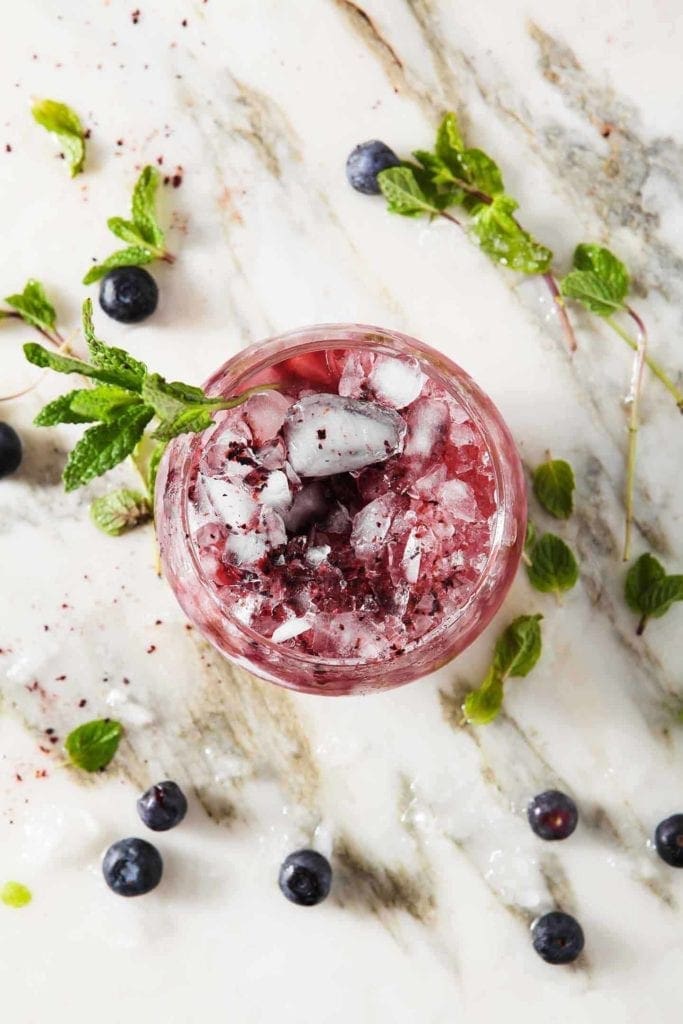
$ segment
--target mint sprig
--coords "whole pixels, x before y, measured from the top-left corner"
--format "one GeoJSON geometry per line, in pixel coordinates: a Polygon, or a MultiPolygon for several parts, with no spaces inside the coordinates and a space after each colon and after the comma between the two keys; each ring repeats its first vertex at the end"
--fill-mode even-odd
{"type": "Polygon", "coordinates": [[[127,248],[116,251],[100,263],[90,268],[83,278],[83,283],[87,285],[99,281],[109,270],[123,266],[141,266],[157,260],[173,263],[176,258],[165,248],[165,235],[158,222],[155,207],[156,195],[160,178],[158,170],[150,165],[146,165],[142,171],[134,187],[131,203],[131,219],[112,217],[108,219],[107,225],[112,233],[127,244],[127,248]]]}
{"type": "Polygon", "coordinates": [[[658,618],[664,615],[675,602],[683,601],[683,575],[668,575],[663,565],[651,554],[645,553],[636,560],[626,574],[624,593],[626,602],[630,609],[640,616],[636,631],[638,635],[642,635],[650,618],[658,618]]]}
{"type": "Polygon", "coordinates": [[[543,508],[552,516],[558,519],[567,519],[573,511],[573,494],[575,487],[575,479],[573,470],[570,464],[564,460],[548,458],[546,462],[539,465],[533,475],[533,487],[535,496],[543,508]]]}
{"type": "Polygon", "coordinates": [[[78,114],[71,108],[65,104],[54,100],[44,99],[35,103],[32,108],[32,113],[34,120],[52,134],[57,141],[69,166],[71,177],[74,177],[83,171],[85,159],[85,133],[78,114]]]}
{"type": "Polygon", "coordinates": [[[525,677],[534,667],[542,654],[542,641],[540,623],[543,616],[536,614],[518,617],[509,625],[498,639],[495,646],[492,663],[481,685],[467,694],[462,707],[464,718],[468,723],[480,725],[487,724],[494,720],[501,710],[504,692],[504,684],[508,677],[525,677]]]}
{"type": "Polygon", "coordinates": [[[91,503],[90,510],[91,519],[101,531],[112,536],[117,536],[151,519],[152,515],[151,505],[147,496],[138,491],[126,488],[122,488],[96,499],[91,503]]]}
{"type": "Polygon", "coordinates": [[[70,453],[63,474],[65,489],[71,491],[113,468],[135,452],[149,424],[156,418],[152,438],[162,443],[153,454],[147,471],[152,486],[164,444],[178,434],[201,431],[210,426],[217,411],[240,405],[253,394],[267,390],[276,385],[260,385],[228,399],[206,396],[200,388],[178,382],[167,382],[161,375],[149,372],[147,366],[122,349],[110,346],[96,337],[92,317],[92,302],[88,298],[83,305],[83,328],[91,362],[49,351],[35,342],[24,345],[25,357],[33,364],[67,374],[77,374],[97,382],[94,386],[72,390],[49,403],[37,415],[34,422],[41,427],[63,423],[92,423],[70,453]]]}
{"type": "Polygon", "coordinates": [[[69,733],[64,744],[66,752],[72,764],[88,772],[98,771],[106,767],[112,760],[118,748],[123,732],[123,726],[118,722],[111,719],[98,719],[83,724],[69,733]]]}
{"type": "Polygon", "coordinates": [[[570,547],[558,536],[548,533],[535,542],[528,553],[527,573],[530,582],[535,589],[544,593],[553,593],[558,597],[575,586],[580,575],[576,558],[570,547]]]}
{"type": "Polygon", "coordinates": [[[29,279],[22,292],[9,295],[4,300],[10,308],[9,310],[0,309],[0,320],[11,318],[23,320],[26,324],[34,328],[55,346],[63,346],[65,342],[57,327],[57,314],[54,306],[47,296],[43,285],[35,279],[29,279]]]}

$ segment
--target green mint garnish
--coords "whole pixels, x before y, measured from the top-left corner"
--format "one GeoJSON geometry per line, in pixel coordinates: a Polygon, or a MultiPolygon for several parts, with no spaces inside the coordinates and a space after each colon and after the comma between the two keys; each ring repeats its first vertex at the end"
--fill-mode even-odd
{"type": "Polygon", "coordinates": [[[590,311],[602,317],[612,316],[615,311],[624,309],[630,283],[629,274],[624,264],[606,248],[590,244],[579,244],[574,252],[573,263],[574,268],[560,283],[561,292],[563,296],[580,302],[590,311]]]}
{"type": "Polygon", "coordinates": [[[0,890],[0,899],[6,906],[18,909],[22,908],[30,903],[32,899],[32,893],[26,886],[21,883],[14,881],[9,881],[4,884],[0,890]]]}
{"type": "Polygon", "coordinates": [[[70,732],[65,741],[65,749],[72,764],[88,772],[94,772],[104,768],[111,762],[118,748],[123,732],[123,726],[118,722],[111,719],[98,719],[83,724],[70,732]]]}
{"type": "MultiPolygon", "coordinates": [[[[92,423],[70,453],[63,475],[66,490],[71,491],[104,473],[135,453],[149,423],[156,417],[158,421],[151,437],[163,443],[182,433],[201,431],[212,425],[215,412],[240,405],[253,394],[269,389],[275,385],[261,385],[227,399],[206,396],[200,388],[178,382],[168,382],[158,374],[149,373],[146,365],[122,349],[110,346],[96,337],[92,319],[92,303],[87,299],[83,307],[83,327],[91,362],[55,353],[36,343],[29,343],[24,346],[25,357],[33,364],[67,374],[75,373],[98,382],[94,387],[73,390],[52,401],[39,412],[34,421],[37,425],[46,426],[62,423],[92,423]]],[[[164,444],[160,444],[152,454],[146,473],[148,481],[152,486],[164,444]]]]}
{"type": "Polygon", "coordinates": [[[158,259],[171,263],[176,259],[165,247],[165,236],[156,218],[155,201],[159,180],[159,174],[155,167],[148,165],[143,169],[134,188],[131,204],[131,220],[118,217],[109,218],[107,224],[112,233],[127,244],[126,248],[115,252],[106,259],[89,270],[83,278],[83,284],[90,284],[102,278],[109,270],[122,266],[142,266],[158,259]]]}
{"type": "Polygon", "coordinates": [[[540,623],[542,616],[538,614],[519,617],[512,622],[498,639],[495,646],[492,664],[479,688],[468,693],[463,704],[463,713],[467,722],[480,725],[489,723],[496,718],[502,707],[504,684],[508,677],[524,677],[532,670],[541,656],[542,646],[540,623]]]}
{"type": "Polygon", "coordinates": [[[117,536],[151,519],[152,511],[148,497],[137,491],[124,488],[112,492],[94,500],[91,504],[90,509],[91,518],[95,525],[102,531],[112,536],[117,536]]]}
{"type": "Polygon", "coordinates": [[[540,464],[533,474],[533,488],[537,499],[541,505],[549,514],[558,519],[567,519],[573,511],[573,494],[575,487],[575,480],[573,470],[570,464],[564,460],[549,459],[544,463],[540,464]]]}
{"type": "Polygon", "coordinates": [[[85,156],[85,133],[79,117],[74,110],[65,104],[49,99],[45,99],[34,104],[32,108],[32,114],[35,121],[47,130],[55,137],[63,151],[70,168],[72,178],[83,171],[85,156]]]}
{"type": "Polygon", "coordinates": [[[552,534],[545,534],[532,546],[527,572],[532,586],[541,592],[559,595],[573,588],[578,580],[579,574],[578,565],[573,552],[561,538],[552,534]]]}
{"type": "Polygon", "coordinates": [[[528,553],[535,543],[537,535],[537,530],[534,524],[530,521],[528,521],[526,531],[524,545],[524,551],[528,553]]]}
{"type": "Polygon", "coordinates": [[[522,228],[513,216],[514,211],[518,208],[518,202],[509,196],[501,194],[495,197],[490,204],[479,206],[472,216],[470,232],[480,247],[491,259],[513,270],[529,275],[542,274],[549,270],[553,255],[550,250],[533,239],[531,235],[522,228]]]}
{"type": "Polygon", "coordinates": [[[22,292],[10,295],[5,298],[5,302],[10,306],[10,310],[0,310],[0,319],[18,318],[34,328],[55,345],[59,346],[65,343],[57,327],[57,315],[54,307],[47,297],[43,285],[37,280],[29,279],[22,292]]]}
{"type": "Polygon", "coordinates": [[[638,635],[642,635],[649,619],[662,617],[675,602],[683,601],[683,575],[667,575],[665,568],[654,556],[647,553],[640,556],[628,570],[625,580],[625,600],[630,609],[641,616],[636,631],[638,635]]]}

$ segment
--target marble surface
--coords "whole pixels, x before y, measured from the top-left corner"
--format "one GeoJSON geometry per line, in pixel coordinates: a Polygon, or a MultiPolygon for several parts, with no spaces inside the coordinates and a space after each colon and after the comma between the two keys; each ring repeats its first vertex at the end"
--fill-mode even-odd
{"type": "MultiPolygon", "coordinates": [[[[601,328],[580,319],[580,350],[572,360],[536,292],[490,265],[452,226],[393,218],[345,184],[343,160],[356,142],[378,136],[402,153],[429,143],[442,110],[458,108],[473,142],[497,155],[527,224],[552,246],[563,269],[579,239],[609,242],[633,267],[638,305],[650,324],[653,350],[672,370],[681,366],[683,193],[680,69],[683,11],[680,0],[455,4],[439,0],[204,0],[142,0],[134,2],[24,0],[4,22],[0,151],[3,295],[35,275],[56,298],[60,319],[77,345],[82,272],[111,248],[105,217],[123,212],[139,166],[158,159],[183,182],[162,195],[177,265],[157,268],[163,297],[156,317],[131,329],[97,319],[102,333],[168,375],[199,382],[236,348],[282,330],[320,321],[362,321],[402,329],[447,352],[473,374],[503,410],[529,466],[549,450],[574,462],[578,478],[577,513],[563,531],[581,555],[582,580],[560,609],[519,577],[497,621],[537,609],[544,614],[545,654],[532,676],[510,683],[501,720],[482,730],[458,725],[460,696],[485,668],[496,625],[455,663],[416,685],[370,698],[331,700],[293,695],[230,669],[189,631],[167,586],[154,575],[151,527],[117,540],[97,533],[88,520],[88,502],[105,484],[65,497],[58,481],[65,453],[78,431],[31,428],[32,415],[62,382],[43,378],[34,392],[1,408],[26,441],[26,459],[18,475],[0,483],[0,679],[0,881],[14,877],[31,886],[35,901],[21,912],[0,907],[0,988],[4,1015],[11,1023],[161,1020],[181,1024],[212,1016],[247,1024],[343,1021],[442,1024],[448,1021],[667,1024],[680,1016],[683,878],[656,858],[649,840],[659,818],[683,808],[679,610],[651,626],[641,641],[622,599],[619,554],[628,352],[601,328]],[[140,831],[133,802],[141,787],[169,775],[193,795],[187,824],[159,840],[168,867],[162,887],[144,900],[117,900],[100,880],[99,857],[110,841],[140,831]],[[119,756],[105,776],[85,779],[64,767],[44,731],[61,736],[84,718],[110,713],[128,727],[119,756]],[[73,181],[27,110],[31,96],[59,97],[77,107],[90,130],[87,174],[73,181]],[[333,897],[312,912],[285,903],[274,882],[280,859],[309,842],[331,855],[337,873],[333,897]],[[577,914],[587,934],[586,957],[572,969],[550,968],[529,947],[528,922],[554,905],[577,914]],[[575,794],[583,819],[573,839],[551,847],[534,838],[523,817],[528,796],[553,785],[575,794]]],[[[649,382],[643,404],[636,547],[657,552],[675,572],[683,565],[681,425],[667,395],[649,382]]],[[[5,323],[0,334],[0,377],[4,393],[36,379],[19,355],[28,331],[5,323]]]]}

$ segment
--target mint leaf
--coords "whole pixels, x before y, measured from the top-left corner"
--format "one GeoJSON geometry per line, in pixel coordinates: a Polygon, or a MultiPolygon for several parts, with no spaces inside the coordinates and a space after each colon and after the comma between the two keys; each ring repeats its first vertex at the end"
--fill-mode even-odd
{"type": "Polygon", "coordinates": [[[541,592],[559,594],[567,591],[574,587],[578,579],[579,573],[577,561],[571,549],[561,538],[552,534],[546,534],[534,545],[531,556],[531,564],[526,567],[531,585],[541,592]]]}
{"type": "Polygon", "coordinates": [[[32,108],[32,113],[35,121],[50,132],[57,140],[64,152],[65,157],[70,167],[71,176],[74,177],[83,170],[85,155],[85,134],[80,119],[73,109],[62,103],[47,99],[37,102],[32,108]]]}
{"type": "Polygon", "coordinates": [[[90,355],[94,365],[99,368],[116,373],[120,379],[128,381],[128,387],[132,390],[140,391],[147,369],[146,365],[134,358],[124,350],[108,345],[96,337],[92,314],[93,308],[91,299],[86,299],[83,304],[82,311],[83,330],[90,355]]]}
{"type": "Polygon", "coordinates": [[[142,266],[152,262],[156,257],[149,249],[138,246],[132,246],[115,252],[100,263],[92,267],[83,278],[82,283],[88,285],[101,279],[109,270],[123,266],[142,266]]]}
{"type": "Polygon", "coordinates": [[[191,432],[200,432],[213,425],[213,416],[211,407],[197,407],[193,406],[183,410],[175,416],[163,419],[152,433],[152,437],[159,441],[167,442],[180,434],[191,432]]]}
{"type": "Polygon", "coordinates": [[[509,625],[498,640],[494,649],[493,668],[503,680],[508,676],[521,677],[526,676],[536,664],[542,652],[542,645],[540,623],[542,615],[536,614],[527,616],[520,616],[509,625]]]}
{"type": "Polygon", "coordinates": [[[76,412],[71,407],[71,402],[74,396],[80,393],[77,389],[59,397],[46,405],[36,416],[33,421],[36,426],[50,426],[62,423],[82,423],[91,422],[96,418],[76,412]]]}
{"type": "Polygon", "coordinates": [[[496,642],[492,664],[479,688],[468,693],[462,706],[465,719],[472,724],[487,724],[496,718],[502,707],[504,681],[510,676],[517,677],[526,676],[536,664],[541,654],[542,646],[540,623],[542,615],[535,615],[518,617],[506,629],[496,642]]]}
{"type": "Polygon", "coordinates": [[[22,293],[13,294],[4,298],[8,305],[18,312],[26,323],[48,333],[54,331],[56,327],[56,311],[47,298],[42,284],[31,278],[26,284],[22,293]]]}
{"type": "Polygon", "coordinates": [[[563,460],[549,460],[537,467],[533,475],[533,488],[537,499],[541,505],[549,514],[558,519],[567,519],[573,511],[573,494],[575,487],[575,480],[573,470],[570,464],[563,460]]]}
{"type": "Polygon", "coordinates": [[[625,581],[625,600],[629,607],[641,616],[637,629],[637,635],[642,634],[649,619],[662,617],[675,602],[683,601],[683,575],[668,575],[660,562],[647,552],[638,558],[628,571],[625,581]]]}
{"type": "Polygon", "coordinates": [[[573,260],[574,268],[559,284],[563,296],[579,301],[590,311],[604,317],[612,315],[615,311],[623,308],[630,284],[629,274],[624,264],[607,249],[600,246],[588,244],[580,244],[575,250],[573,260]]]}
{"type": "Polygon", "coordinates": [[[146,248],[146,239],[141,233],[138,227],[132,222],[119,217],[112,217],[107,220],[107,226],[114,235],[130,245],[146,248]]]}
{"type": "Polygon", "coordinates": [[[501,172],[496,163],[485,153],[477,148],[465,150],[461,156],[462,165],[468,182],[483,193],[493,197],[504,192],[504,185],[501,172]]]}
{"type": "Polygon", "coordinates": [[[72,393],[71,408],[73,412],[86,418],[84,421],[101,421],[108,422],[117,417],[122,410],[134,404],[140,404],[140,398],[129,390],[106,384],[102,384],[94,388],[87,388],[72,393]]]}
{"type": "Polygon", "coordinates": [[[528,274],[541,274],[549,269],[552,259],[552,252],[536,241],[517,222],[512,215],[519,206],[514,199],[504,194],[496,195],[490,205],[481,205],[474,211],[471,222],[470,233],[485,253],[496,262],[513,270],[528,274]]]}
{"type": "Polygon", "coordinates": [[[91,503],[90,512],[92,520],[99,529],[112,536],[117,536],[149,520],[152,515],[150,503],[147,497],[139,492],[125,488],[110,493],[96,499],[91,503]]]}
{"type": "Polygon", "coordinates": [[[153,166],[147,165],[142,171],[134,188],[132,200],[132,218],[141,238],[151,247],[163,250],[164,242],[164,234],[159,226],[156,218],[155,205],[156,194],[160,178],[159,173],[153,166]]]}
{"type": "Polygon", "coordinates": [[[105,768],[112,760],[118,748],[123,732],[123,727],[119,722],[109,719],[98,719],[83,724],[69,733],[65,741],[65,749],[73,765],[89,772],[94,772],[105,768]]]}
{"type": "Polygon", "coordinates": [[[527,553],[532,547],[536,540],[537,531],[535,525],[530,521],[528,521],[525,536],[524,549],[527,553]]]}
{"type": "Polygon", "coordinates": [[[414,171],[408,167],[402,166],[385,169],[378,174],[377,179],[381,190],[387,201],[387,208],[391,212],[406,216],[435,215],[440,212],[438,206],[430,200],[418,183],[414,171]]]}
{"type": "Polygon", "coordinates": [[[145,427],[154,415],[154,411],[149,406],[140,404],[125,410],[112,422],[99,424],[88,429],[71,452],[63,473],[63,479],[66,491],[71,491],[122,462],[133,450],[144,432],[145,427]]]}
{"type": "Polygon", "coordinates": [[[481,725],[488,724],[496,718],[502,707],[504,688],[502,679],[491,668],[484,681],[478,689],[471,691],[466,695],[462,708],[465,719],[472,724],[481,725]]]}
{"type": "Polygon", "coordinates": [[[437,130],[435,146],[435,155],[452,170],[459,171],[461,167],[460,160],[464,148],[464,144],[455,113],[449,111],[444,116],[437,130]]]}
{"type": "Polygon", "coordinates": [[[62,355],[36,343],[26,343],[23,348],[26,359],[31,363],[42,368],[47,368],[66,374],[75,373],[107,383],[127,388],[132,380],[129,375],[122,371],[96,367],[77,358],[62,355]]]}

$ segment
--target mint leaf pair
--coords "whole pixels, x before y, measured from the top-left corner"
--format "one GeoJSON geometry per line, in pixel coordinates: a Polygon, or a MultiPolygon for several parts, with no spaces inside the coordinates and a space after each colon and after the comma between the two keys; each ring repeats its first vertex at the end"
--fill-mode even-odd
{"type": "Polygon", "coordinates": [[[79,117],[73,109],[60,102],[48,99],[44,99],[35,103],[32,108],[32,113],[34,120],[52,134],[59,144],[70,169],[71,178],[83,171],[85,159],[85,133],[79,117]]]}
{"type": "Polygon", "coordinates": [[[22,292],[9,295],[4,300],[11,310],[0,310],[0,319],[10,318],[18,318],[33,327],[54,344],[59,345],[64,343],[63,339],[57,328],[57,319],[56,310],[46,295],[43,285],[37,280],[29,279],[22,292]]]}
{"type": "Polygon", "coordinates": [[[628,571],[625,580],[625,600],[630,609],[641,616],[636,631],[638,635],[642,635],[650,618],[658,618],[663,616],[675,602],[683,601],[683,575],[667,575],[665,567],[653,556],[647,553],[640,556],[628,571]]]}
{"type": "MultiPolygon", "coordinates": [[[[88,298],[83,307],[83,328],[91,362],[53,352],[36,343],[25,344],[24,351],[29,363],[67,374],[78,374],[97,383],[93,386],[72,390],[52,401],[38,413],[34,423],[43,427],[63,423],[92,423],[70,453],[63,474],[65,489],[71,491],[111,469],[136,451],[150,422],[156,417],[159,422],[150,437],[161,443],[152,453],[147,473],[152,488],[164,444],[178,434],[200,431],[210,426],[216,411],[232,408],[246,401],[249,396],[274,385],[265,385],[250,389],[237,396],[226,399],[207,397],[200,388],[177,382],[167,382],[161,375],[149,373],[146,365],[122,349],[110,346],[96,337],[92,319],[92,303],[88,298]]],[[[118,503],[97,514],[98,525],[109,521],[111,533],[120,524],[129,525],[132,514],[130,497],[119,494],[118,503]]]]}
{"type": "Polygon", "coordinates": [[[573,258],[573,270],[560,281],[560,288],[563,296],[578,301],[588,310],[602,317],[608,317],[627,307],[625,301],[630,287],[630,278],[627,268],[611,251],[601,246],[590,244],[581,244],[576,247],[573,258]]]}
{"type": "Polygon", "coordinates": [[[159,172],[153,167],[147,164],[141,173],[134,188],[131,205],[131,220],[118,217],[109,218],[107,224],[112,233],[127,244],[126,248],[118,250],[88,271],[83,278],[83,283],[87,285],[100,280],[109,270],[123,266],[140,266],[148,264],[157,259],[172,263],[175,257],[166,250],[164,233],[159,225],[155,210],[155,202],[159,181],[159,172]]]}
{"type": "Polygon", "coordinates": [[[466,721],[476,725],[488,724],[496,718],[502,707],[504,684],[508,677],[525,677],[534,667],[542,654],[542,641],[540,623],[543,616],[536,614],[518,617],[510,624],[496,642],[492,663],[480,687],[468,693],[463,704],[463,713],[466,721]]]}
{"type": "Polygon", "coordinates": [[[439,127],[433,151],[418,150],[413,154],[419,165],[407,164],[380,172],[377,179],[391,212],[413,217],[425,214],[432,216],[444,215],[448,207],[459,206],[472,216],[469,229],[471,237],[490,258],[509,269],[529,274],[546,273],[552,261],[552,253],[524,230],[513,215],[519,204],[505,193],[502,174],[494,161],[480,149],[466,148],[454,113],[446,113],[439,127]]]}

